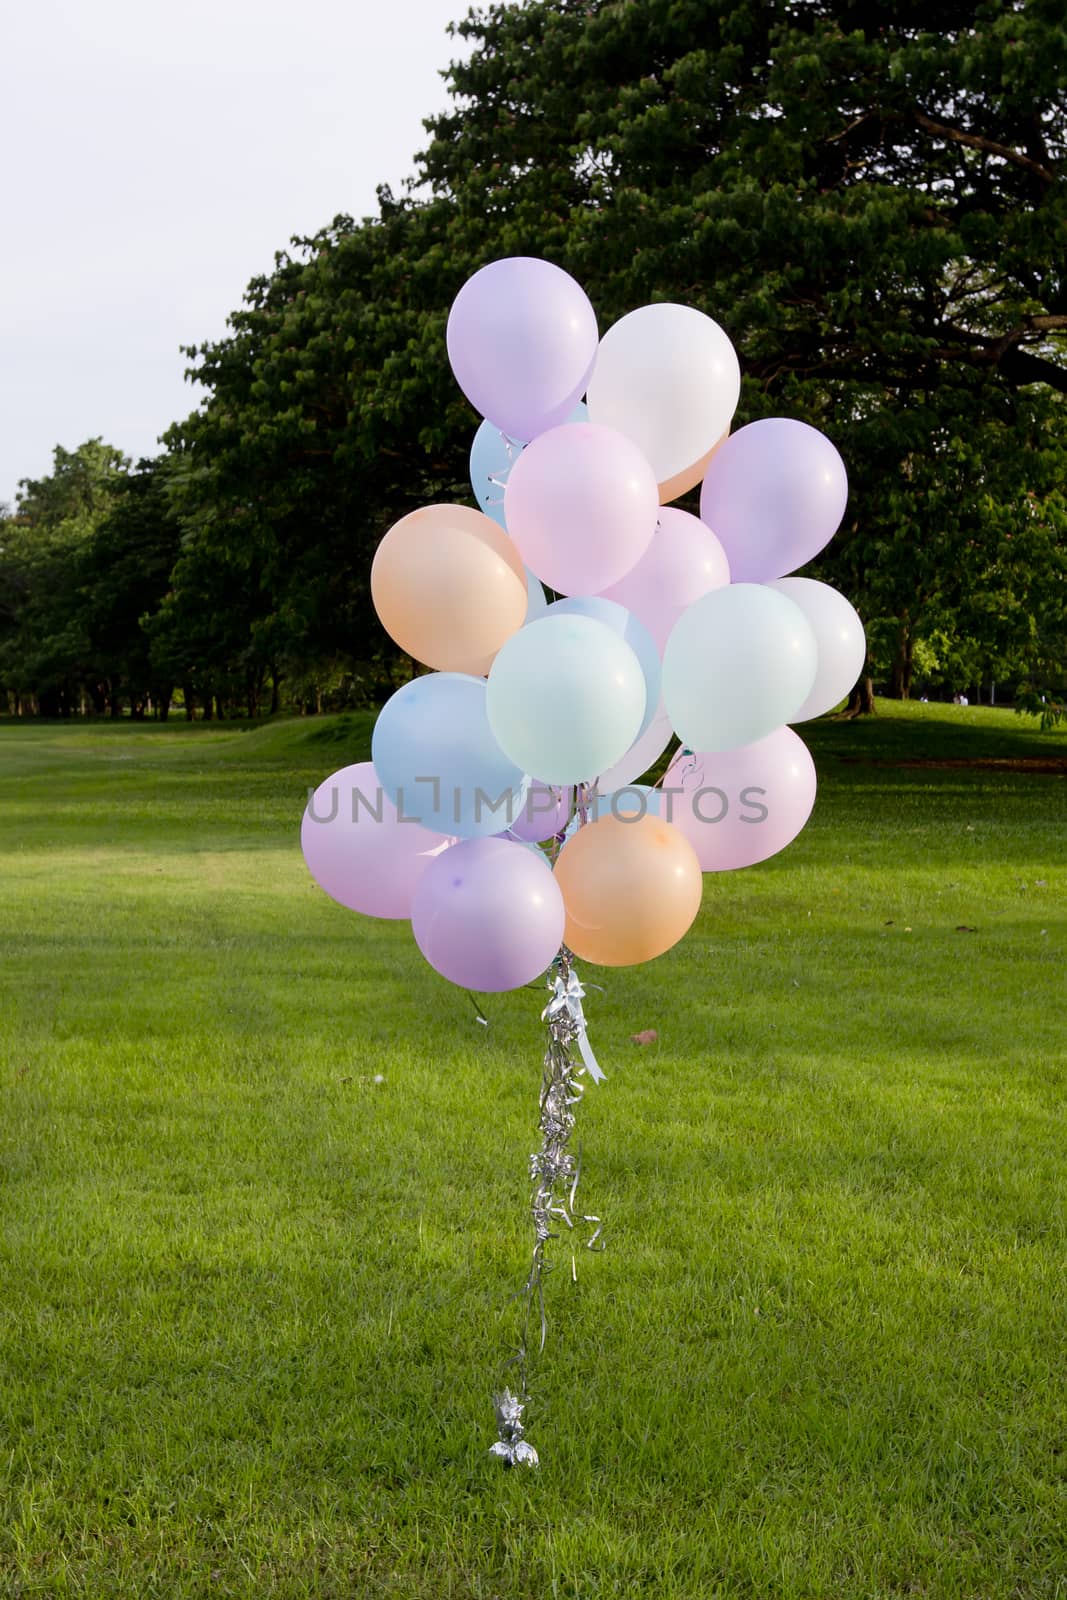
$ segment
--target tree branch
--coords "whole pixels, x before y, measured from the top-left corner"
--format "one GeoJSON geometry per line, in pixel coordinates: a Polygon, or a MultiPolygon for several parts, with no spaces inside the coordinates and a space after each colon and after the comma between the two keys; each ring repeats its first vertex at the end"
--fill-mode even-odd
{"type": "Polygon", "coordinates": [[[935,120],[916,108],[913,114],[918,126],[935,137],[999,156],[1009,162],[1035,173],[1047,184],[1055,182],[1055,174],[1051,169],[1022,152],[993,140],[935,120]]]}
{"type": "Polygon", "coordinates": [[[999,363],[1000,372],[1011,381],[1020,384],[1043,383],[1059,392],[1067,394],[1067,370],[1044,358],[1023,349],[1013,348],[1006,353],[999,363]]]}
{"type": "Polygon", "coordinates": [[[872,120],[880,113],[871,109],[861,114],[836,134],[829,136],[823,142],[827,144],[833,144],[845,138],[859,127],[872,120]]]}
{"type": "Polygon", "coordinates": [[[1067,393],[1067,370],[1044,358],[1014,346],[1001,348],[1003,341],[983,347],[945,347],[933,351],[934,359],[976,367],[996,367],[1006,379],[1016,384],[1044,383],[1062,393],[1067,393]]]}

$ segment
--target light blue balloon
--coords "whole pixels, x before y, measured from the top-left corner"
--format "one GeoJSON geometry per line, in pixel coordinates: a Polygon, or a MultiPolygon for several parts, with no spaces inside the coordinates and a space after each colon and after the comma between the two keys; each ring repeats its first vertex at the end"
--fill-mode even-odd
{"type": "Polygon", "coordinates": [[[496,656],[489,675],[486,706],[491,727],[500,746],[522,770],[553,786],[589,780],[619,759],[632,745],[645,712],[646,688],[642,668],[631,646],[607,625],[590,617],[556,612],[529,623],[507,640],[496,656]]]}
{"type": "Polygon", "coordinates": [[[381,709],[372,737],[372,761],[379,780],[401,818],[416,821],[437,832],[468,838],[498,834],[520,815],[528,782],[522,770],[502,751],[491,730],[487,715],[486,680],[464,674],[441,672],[420,676],[398,690],[381,709]]]}
{"type": "Polygon", "coordinates": [[[522,442],[509,440],[487,420],[482,422],[475,434],[470,454],[470,472],[472,487],[480,510],[506,530],[504,511],[504,489],[511,469],[524,447],[522,442]]]}
{"type": "Polygon", "coordinates": [[[627,642],[636,654],[644,675],[646,687],[646,706],[637,738],[646,731],[655,716],[661,693],[661,661],[655,643],[647,629],[628,609],[617,602],[596,596],[575,596],[559,599],[547,607],[547,615],[559,613],[587,616],[604,623],[627,642]]]}
{"type": "MultiPolygon", "coordinates": [[[[512,468],[525,446],[525,442],[507,438],[487,420],[482,422],[475,434],[470,454],[470,473],[472,486],[479,508],[506,530],[504,511],[504,490],[512,468]]],[[[584,403],[579,402],[566,420],[568,424],[588,420],[588,410],[584,403]]]]}

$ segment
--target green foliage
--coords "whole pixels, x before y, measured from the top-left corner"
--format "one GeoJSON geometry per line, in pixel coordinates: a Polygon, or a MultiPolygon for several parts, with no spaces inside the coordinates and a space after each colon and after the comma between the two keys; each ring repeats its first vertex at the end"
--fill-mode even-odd
{"type": "Polygon", "coordinates": [[[0,522],[0,692],[22,710],[34,703],[43,716],[70,715],[81,703],[116,714],[124,703],[140,716],[150,696],[165,709],[172,683],[153,668],[141,619],[156,610],[167,589],[179,546],[179,529],[168,508],[163,487],[166,464],[143,460],[135,471],[120,453],[96,439],[69,453],[58,447],[52,476],[23,484],[15,514],[0,522]]]}
{"type": "Polygon", "coordinates": [[[0,523],[0,685],[16,703],[24,696],[35,697],[44,715],[69,714],[90,659],[89,621],[80,591],[82,569],[95,536],[116,503],[129,469],[128,459],[99,439],[90,440],[72,452],[56,446],[53,473],[40,480],[22,480],[15,512],[0,523]]]}

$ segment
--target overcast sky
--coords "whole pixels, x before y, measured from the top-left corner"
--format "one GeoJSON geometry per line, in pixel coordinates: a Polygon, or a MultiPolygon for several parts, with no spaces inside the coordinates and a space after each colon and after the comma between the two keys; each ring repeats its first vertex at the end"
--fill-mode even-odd
{"type": "Polygon", "coordinates": [[[184,381],[180,346],[219,336],[251,276],[268,269],[291,235],[313,232],[341,211],[360,217],[374,210],[377,183],[401,184],[425,138],[420,120],[447,104],[438,71],[465,47],[445,34],[446,23],[467,13],[465,0],[150,0],[11,0],[0,27],[4,68],[0,108],[0,196],[4,233],[0,268],[0,501],[13,501],[18,479],[48,473],[55,443],[71,448],[97,434],[135,458],[156,452],[159,433],[195,407],[199,392],[184,381]]]}

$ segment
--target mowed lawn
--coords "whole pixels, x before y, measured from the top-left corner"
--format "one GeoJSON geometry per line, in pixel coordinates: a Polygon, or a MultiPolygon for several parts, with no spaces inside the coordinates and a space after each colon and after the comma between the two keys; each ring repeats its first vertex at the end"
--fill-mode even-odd
{"type": "Polygon", "coordinates": [[[1067,740],[989,709],[883,705],[877,719],[809,728],[822,783],[813,821],[787,853],[746,873],[707,878],[703,913],[684,944],[647,968],[589,973],[591,1036],[608,1077],[581,1105],[582,1199],[605,1218],[608,1248],[548,1282],[549,1335],[529,1424],[541,1470],[507,1473],[487,1453],[529,1253],[526,1165],[536,1139],[541,997],[535,990],[485,999],[486,1028],[468,998],[424,967],[405,926],[362,920],[332,905],[306,877],[297,842],[306,787],[368,751],[370,719],[357,717],[263,727],[0,727],[0,1595],[273,1597],[850,1600],[1067,1596],[1067,1295],[1064,1216],[1067,1031],[1067,740]]]}

